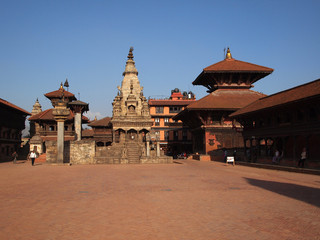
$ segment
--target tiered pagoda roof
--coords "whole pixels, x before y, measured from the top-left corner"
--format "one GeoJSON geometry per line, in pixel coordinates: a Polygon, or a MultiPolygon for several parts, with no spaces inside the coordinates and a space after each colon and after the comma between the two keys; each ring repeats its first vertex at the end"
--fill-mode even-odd
{"type": "Polygon", "coordinates": [[[173,118],[175,120],[181,120],[187,122],[191,119],[197,119],[200,112],[203,111],[223,111],[229,114],[240,109],[257,100],[258,99],[266,96],[265,94],[250,90],[253,83],[273,72],[273,69],[242,61],[236,60],[231,56],[230,49],[228,48],[226,58],[222,61],[207,67],[203,69],[199,76],[193,81],[193,85],[202,85],[208,88],[209,94],[201,99],[190,104],[182,111],[173,118]]]}
{"type": "Polygon", "coordinates": [[[262,97],[266,96],[266,95],[258,92],[247,89],[238,89],[237,91],[226,89],[219,89],[215,91],[199,100],[192,103],[185,108],[187,110],[196,110],[200,109],[205,110],[228,110],[233,111],[237,110],[262,97]]]}
{"type": "Polygon", "coordinates": [[[194,85],[202,85],[208,88],[208,92],[212,92],[220,88],[251,88],[253,83],[266,76],[273,72],[273,69],[266,67],[234,59],[231,54],[230,49],[228,48],[226,56],[224,60],[204,68],[197,78],[191,83],[194,85]]]}
{"type": "Polygon", "coordinates": [[[44,96],[48,98],[52,103],[53,106],[55,106],[59,100],[60,100],[64,99],[65,101],[70,102],[76,100],[77,100],[74,94],[65,90],[63,87],[62,82],[58,90],[54,91],[44,94],[44,96]]]}

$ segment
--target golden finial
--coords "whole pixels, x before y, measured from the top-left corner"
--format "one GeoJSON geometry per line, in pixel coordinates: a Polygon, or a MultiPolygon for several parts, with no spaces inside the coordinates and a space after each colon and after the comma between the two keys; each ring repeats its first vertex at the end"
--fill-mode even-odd
{"type": "Polygon", "coordinates": [[[226,57],[226,59],[232,59],[232,56],[229,48],[228,46],[226,57]]]}
{"type": "Polygon", "coordinates": [[[61,81],[60,90],[63,90],[63,85],[61,81]]]}
{"type": "Polygon", "coordinates": [[[95,115],[94,121],[97,121],[97,117],[95,115]]]}

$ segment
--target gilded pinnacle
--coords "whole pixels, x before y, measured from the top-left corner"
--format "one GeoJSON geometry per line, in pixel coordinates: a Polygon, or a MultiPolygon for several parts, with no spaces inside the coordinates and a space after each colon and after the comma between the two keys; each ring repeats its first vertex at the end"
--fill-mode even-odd
{"type": "Polygon", "coordinates": [[[229,48],[228,46],[226,57],[226,59],[232,59],[232,56],[229,48]]]}

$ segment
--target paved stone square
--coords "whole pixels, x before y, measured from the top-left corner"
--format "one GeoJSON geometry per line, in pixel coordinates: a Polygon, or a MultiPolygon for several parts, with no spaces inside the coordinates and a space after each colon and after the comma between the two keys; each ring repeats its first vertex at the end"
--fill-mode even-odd
{"type": "Polygon", "coordinates": [[[320,239],[320,176],[254,168],[242,166],[228,166],[218,162],[200,162],[192,160],[182,160],[175,164],[147,165],[85,165],[59,166],[40,164],[32,167],[30,162],[22,162],[18,164],[0,163],[0,207],[0,239],[38,240],[67,239],[105,240],[132,239],[198,240],[203,239],[233,240],[270,239],[309,239],[307,240],[320,239]]]}

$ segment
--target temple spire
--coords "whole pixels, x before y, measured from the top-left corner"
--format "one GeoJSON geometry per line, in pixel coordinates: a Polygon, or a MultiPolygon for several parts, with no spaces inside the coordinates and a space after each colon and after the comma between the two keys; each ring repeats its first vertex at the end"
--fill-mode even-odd
{"type": "Polygon", "coordinates": [[[138,75],[138,72],[135,66],[135,63],[133,59],[134,57],[132,51],[133,53],[133,47],[130,47],[129,53],[128,55],[128,59],[126,63],[125,72],[124,70],[123,76],[127,75],[125,74],[129,74],[131,73],[137,75],[138,75]]]}
{"type": "Polygon", "coordinates": [[[232,59],[232,56],[229,48],[228,46],[226,57],[226,59],[232,59]]]}
{"type": "Polygon", "coordinates": [[[132,51],[133,53],[134,48],[132,47],[131,46],[129,50],[128,59],[129,59],[133,60],[134,57],[132,51]]]}
{"type": "Polygon", "coordinates": [[[42,112],[42,108],[38,100],[38,99],[37,97],[35,104],[34,103],[33,108],[31,114],[32,116],[37,114],[41,112],[42,112]]]}

